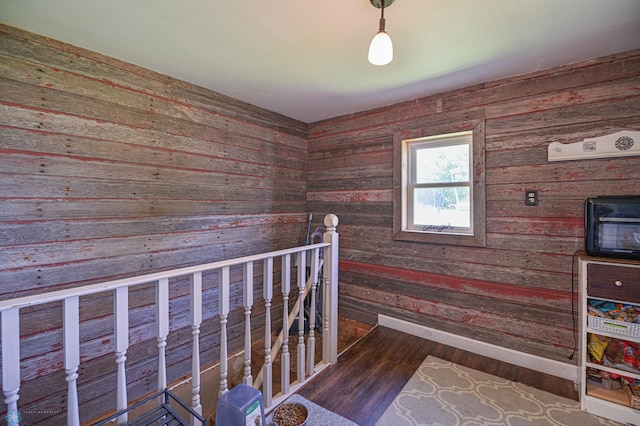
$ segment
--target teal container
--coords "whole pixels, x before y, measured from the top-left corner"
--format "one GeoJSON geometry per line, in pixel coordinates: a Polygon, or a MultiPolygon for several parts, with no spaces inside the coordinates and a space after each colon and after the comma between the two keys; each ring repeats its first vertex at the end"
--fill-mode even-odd
{"type": "Polygon", "coordinates": [[[266,422],[264,412],[264,406],[261,392],[253,387],[243,384],[239,384],[218,399],[216,414],[216,426],[266,426],[266,422]]]}

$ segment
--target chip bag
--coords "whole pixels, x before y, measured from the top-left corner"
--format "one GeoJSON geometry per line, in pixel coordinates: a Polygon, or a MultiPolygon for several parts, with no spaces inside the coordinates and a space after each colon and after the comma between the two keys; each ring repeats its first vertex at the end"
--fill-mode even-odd
{"type": "Polygon", "coordinates": [[[609,338],[595,334],[589,334],[588,350],[593,359],[599,363],[603,363],[603,357],[606,349],[609,343],[609,338]]]}

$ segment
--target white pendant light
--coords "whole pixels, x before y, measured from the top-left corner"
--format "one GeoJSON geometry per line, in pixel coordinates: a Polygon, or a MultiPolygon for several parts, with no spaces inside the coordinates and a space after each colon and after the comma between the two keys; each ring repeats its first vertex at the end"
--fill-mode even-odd
{"type": "Polygon", "coordinates": [[[379,25],[379,30],[372,40],[369,48],[368,57],[369,62],[374,65],[385,65],[391,62],[393,58],[393,44],[391,39],[385,30],[384,7],[392,4],[394,0],[370,0],[373,6],[381,9],[381,17],[379,25]]]}

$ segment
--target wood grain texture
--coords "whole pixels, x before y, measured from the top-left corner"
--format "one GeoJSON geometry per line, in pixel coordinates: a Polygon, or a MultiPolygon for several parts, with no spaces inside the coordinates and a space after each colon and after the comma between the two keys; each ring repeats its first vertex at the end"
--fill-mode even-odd
{"type": "MultiPolygon", "coordinates": [[[[0,283],[0,299],[65,288],[290,247],[304,242],[306,228],[307,124],[124,62],[9,27],[0,25],[0,283]]],[[[22,383],[19,410],[39,413],[23,420],[30,424],[64,424],[66,383],[62,369],[61,303],[55,303],[23,310],[21,324],[22,383]]],[[[111,293],[80,299],[80,419],[86,421],[114,408],[115,363],[111,293]]],[[[129,294],[130,345],[127,364],[128,391],[131,402],[155,389],[157,378],[154,291],[152,283],[129,294]]],[[[170,282],[171,331],[167,343],[168,381],[175,381],[189,375],[192,333],[189,318],[188,280],[184,277],[170,282]]],[[[220,343],[217,296],[218,274],[204,274],[204,321],[200,332],[201,363],[204,367],[218,361],[220,343]]],[[[232,311],[229,328],[230,350],[241,349],[242,308],[232,311]]],[[[241,306],[240,271],[232,271],[231,309],[241,306]]],[[[255,303],[251,325],[261,327],[264,304],[255,303]]],[[[258,288],[255,299],[262,300],[258,288]]]]}
{"type": "Polygon", "coordinates": [[[312,123],[309,127],[309,177],[307,197],[311,211],[331,211],[340,217],[341,248],[340,303],[342,314],[367,323],[375,323],[375,314],[382,313],[476,339],[569,363],[577,362],[567,358],[574,345],[572,255],[583,246],[583,203],[586,198],[599,195],[640,194],[640,157],[548,163],[547,146],[554,141],[569,143],[626,129],[640,129],[640,52],[636,51],[469,87],[386,107],[312,123]],[[430,135],[437,128],[461,129],[478,119],[485,119],[486,214],[487,246],[479,248],[393,240],[393,137],[405,133],[430,135]],[[524,189],[538,189],[540,201],[537,207],[524,206],[524,189]]]}
{"type": "MultiPolygon", "coordinates": [[[[314,229],[327,212],[340,217],[341,245],[340,314],[372,325],[384,314],[567,363],[573,344],[572,254],[582,247],[582,202],[593,195],[640,194],[640,158],[547,163],[546,146],[553,141],[569,143],[626,129],[640,130],[640,52],[631,52],[478,85],[316,123],[307,124],[121,61],[7,26],[0,26],[0,299],[289,247],[303,242],[309,210],[315,214],[314,229]],[[440,127],[462,129],[485,119],[487,243],[484,249],[393,240],[393,138],[395,133],[440,127]],[[539,189],[539,206],[524,207],[524,189],[539,189]]],[[[21,326],[24,382],[20,402],[24,407],[58,414],[37,421],[59,423],[63,417],[66,384],[63,372],[52,372],[61,366],[61,304],[27,309],[21,326]]],[[[101,308],[87,308],[89,300],[81,300],[81,419],[107,409],[103,401],[112,399],[114,361],[110,295],[95,298],[101,308]]],[[[154,388],[155,339],[152,332],[152,287],[131,294],[132,328],[130,395],[134,399],[154,388]]],[[[187,374],[190,343],[185,282],[177,281],[171,287],[171,307],[176,329],[169,336],[169,377],[174,380],[187,374]]],[[[201,328],[202,365],[216,361],[218,344],[216,276],[205,277],[205,322],[201,328]]],[[[231,348],[240,348],[241,325],[230,323],[231,348]]],[[[233,306],[240,306],[239,275],[234,275],[233,306]]],[[[233,311],[232,320],[240,320],[243,314],[233,311]]],[[[256,327],[260,321],[260,308],[256,306],[256,327]]]]}

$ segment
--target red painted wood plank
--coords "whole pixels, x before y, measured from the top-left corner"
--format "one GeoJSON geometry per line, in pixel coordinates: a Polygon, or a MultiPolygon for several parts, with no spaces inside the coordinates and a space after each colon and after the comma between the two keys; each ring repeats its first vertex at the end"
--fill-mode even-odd
{"type": "Polygon", "coordinates": [[[340,260],[340,270],[350,271],[378,276],[399,278],[413,284],[426,285],[435,285],[448,288],[452,291],[459,291],[471,293],[480,293],[500,297],[523,298],[529,300],[539,299],[543,300],[558,301],[570,299],[571,293],[541,288],[535,288],[477,280],[461,278],[458,277],[386,266],[377,264],[372,264],[346,260],[340,260]]]}

